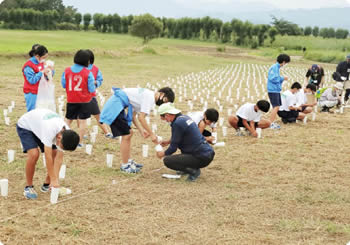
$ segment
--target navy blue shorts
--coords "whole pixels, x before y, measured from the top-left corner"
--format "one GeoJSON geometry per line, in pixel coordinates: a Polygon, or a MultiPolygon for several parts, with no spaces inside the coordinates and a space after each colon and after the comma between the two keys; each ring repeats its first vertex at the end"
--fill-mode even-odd
{"type": "Polygon", "coordinates": [[[91,117],[90,107],[90,103],[67,103],[66,108],[66,118],[70,120],[74,120],[79,119],[83,120],[87,119],[91,117]]]}
{"type": "MultiPolygon", "coordinates": [[[[243,123],[243,119],[241,117],[237,116],[238,120],[237,126],[240,127],[245,127],[243,123]]],[[[254,122],[255,128],[259,127],[258,126],[258,122],[254,122]]],[[[250,126],[250,121],[248,121],[247,122],[250,126]]]]}
{"type": "Polygon", "coordinates": [[[281,97],[280,93],[268,93],[268,94],[270,101],[271,104],[273,108],[276,107],[277,107],[281,106],[282,102],[281,101],[281,97]]]}
{"type": "Polygon", "coordinates": [[[125,112],[125,110],[122,110],[117,117],[110,126],[113,136],[114,137],[116,137],[130,134],[130,127],[128,124],[127,118],[125,112]]]}
{"type": "MultiPolygon", "coordinates": [[[[22,128],[17,125],[16,126],[17,133],[19,137],[23,148],[23,152],[26,153],[27,153],[28,150],[34,149],[38,147],[40,148],[41,152],[44,152],[44,145],[41,141],[33,132],[22,128]]],[[[52,149],[54,150],[58,148],[54,145],[52,145],[52,149]]]]}

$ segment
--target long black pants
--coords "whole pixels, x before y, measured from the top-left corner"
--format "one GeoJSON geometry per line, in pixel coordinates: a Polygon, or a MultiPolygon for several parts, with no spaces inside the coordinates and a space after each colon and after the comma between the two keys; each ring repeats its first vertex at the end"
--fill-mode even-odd
{"type": "Polygon", "coordinates": [[[191,173],[191,170],[194,169],[204,168],[210,164],[214,157],[215,153],[213,152],[212,156],[206,157],[196,157],[192,155],[188,154],[182,154],[172,155],[164,157],[164,164],[169,168],[178,171],[182,171],[187,173],[191,173]]]}

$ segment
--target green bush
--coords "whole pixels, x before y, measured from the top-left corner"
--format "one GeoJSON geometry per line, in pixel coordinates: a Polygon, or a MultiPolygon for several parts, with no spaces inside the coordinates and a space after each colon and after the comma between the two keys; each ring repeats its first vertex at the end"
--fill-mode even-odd
{"type": "Polygon", "coordinates": [[[225,52],[226,51],[226,47],[224,46],[219,46],[215,49],[219,52],[225,52]]]}
{"type": "Polygon", "coordinates": [[[151,54],[154,55],[158,53],[152,48],[148,47],[147,47],[145,47],[142,49],[143,53],[147,54],[151,54]]]}
{"type": "Polygon", "coordinates": [[[60,30],[78,30],[77,26],[75,24],[66,22],[62,22],[64,23],[60,23],[56,24],[57,29],[60,30]]]}

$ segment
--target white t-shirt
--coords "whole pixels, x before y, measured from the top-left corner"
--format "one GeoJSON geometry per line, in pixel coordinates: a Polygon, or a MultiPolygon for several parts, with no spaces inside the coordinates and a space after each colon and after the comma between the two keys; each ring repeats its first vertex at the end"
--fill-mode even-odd
{"type": "Polygon", "coordinates": [[[292,106],[296,106],[297,102],[297,98],[295,94],[293,94],[289,89],[281,94],[281,98],[282,104],[279,109],[279,111],[290,111],[289,107],[292,106]]]}
{"type": "MultiPolygon", "coordinates": [[[[199,125],[199,124],[204,118],[204,111],[196,111],[194,112],[189,112],[187,115],[197,124],[195,125],[199,125]]],[[[215,126],[217,125],[216,123],[212,123],[210,126],[212,129],[217,127],[215,126]]]]}
{"type": "Polygon", "coordinates": [[[52,145],[56,145],[56,135],[64,128],[69,129],[69,128],[62,118],[59,115],[52,111],[47,109],[38,108],[30,111],[21,116],[17,124],[19,127],[30,131],[34,133],[40,140],[44,145],[48,147],[52,147],[52,145]]]}
{"type": "Polygon", "coordinates": [[[128,95],[129,101],[133,108],[133,111],[139,113],[137,112],[142,112],[148,115],[149,115],[152,109],[154,108],[155,104],[155,93],[152,91],[148,89],[142,88],[126,88],[122,90],[128,95]]]}
{"type": "Polygon", "coordinates": [[[246,120],[249,121],[259,122],[261,118],[262,115],[260,111],[256,112],[254,109],[255,104],[251,103],[247,103],[240,107],[236,113],[237,116],[241,117],[241,118],[246,120]]]}
{"type": "Polygon", "coordinates": [[[299,106],[300,106],[304,104],[307,104],[307,99],[306,94],[305,94],[303,89],[301,89],[295,94],[296,98],[296,102],[297,100],[296,105],[299,106]]]}

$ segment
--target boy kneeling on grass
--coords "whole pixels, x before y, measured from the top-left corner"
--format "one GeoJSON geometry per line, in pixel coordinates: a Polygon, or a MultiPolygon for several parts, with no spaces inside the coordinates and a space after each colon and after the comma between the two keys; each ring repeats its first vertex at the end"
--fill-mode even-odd
{"type": "Polygon", "coordinates": [[[229,116],[228,121],[231,126],[237,130],[236,135],[241,136],[243,135],[240,130],[240,126],[246,128],[253,137],[258,137],[256,130],[257,127],[262,129],[269,128],[271,123],[270,121],[265,119],[261,119],[262,114],[268,112],[270,108],[270,103],[265,100],[260,100],[255,104],[247,103],[240,107],[236,113],[236,116],[229,116]]]}
{"type": "Polygon", "coordinates": [[[207,109],[204,113],[203,111],[199,111],[193,112],[188,114],[189,117],[191,117],[198,127],[200,131],[205,138],[208,143],[214,143],[212,142],[216,139],[212,136],[212,132],[214,132],[216,132],[216,126],[219,116],[219,114],[217,110],[213,108],[209,108],[211,109],[207,109]],[[205,129],[208,125],[212,130],[211,132],[205,129]]]}
{"type": "Polygon", "coordinates": [[[60,116],[54,112],[47,109],[34,109],[21,116],[16,126],[18,135],[22,144],[24,153],[27,153],[26,170],[25,168],[27,184],[23,193],[27,199],[37,199],[37,194],[34,189],[33,182],[33,178],[35,170],[35,166],[40,156],[39,148],[45,154],[47,173],[46,179],[40,189],[43,192],[48,192],[50,187],[59,187],[58,178],[61,165],[63,161],[63,150],[74,151],[79,143],[80,137],[75,131],[71,130],[60,116]]]}

